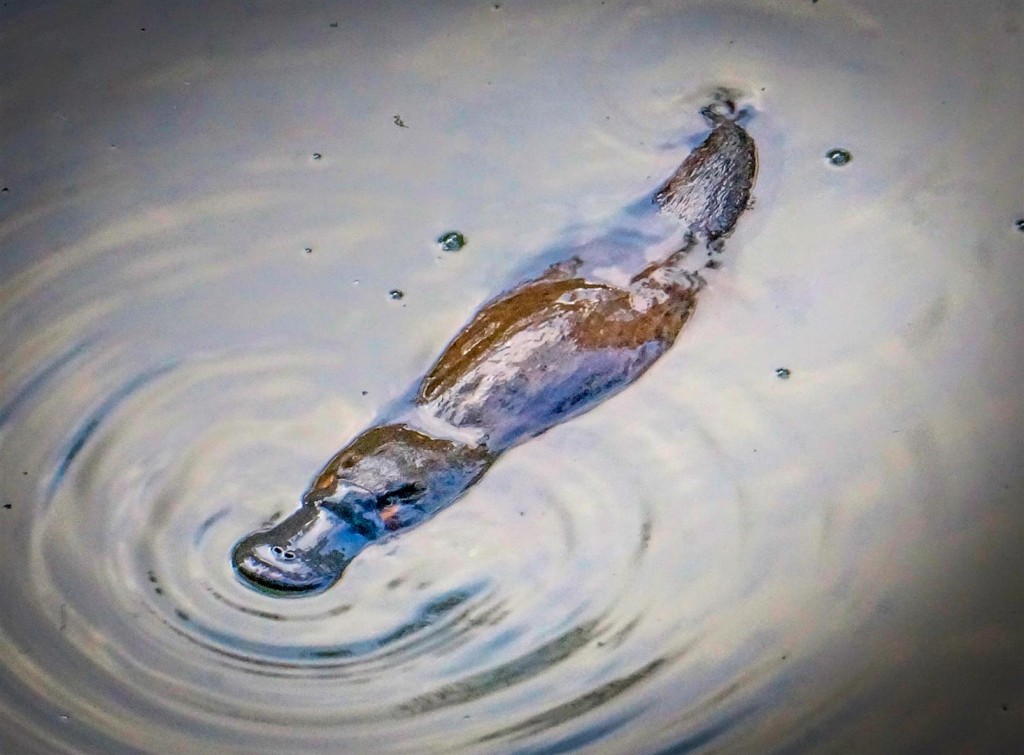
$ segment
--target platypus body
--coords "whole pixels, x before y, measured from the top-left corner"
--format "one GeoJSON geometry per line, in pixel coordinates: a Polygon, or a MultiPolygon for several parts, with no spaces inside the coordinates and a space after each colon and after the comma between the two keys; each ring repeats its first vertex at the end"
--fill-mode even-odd
{"type": "Polygon", "coordinates": [[[486,304],[450,343],[421,381],[411,403],[356,437],[325,465],[293,514],[270,529],[247,536],[234,547],[233,566],[247,584],[270,594],[299,596],[320,592],[336,582],[349,562],[369,544],[421,522],[463,495],[507,449],[589,409],[634,382],[671,346],[694,309],[703,278],[681,267],[687,254],[701,238],[716,252],[748,204],[756,170],[755,142],[739,124],[732,103],[721,99],[702,111],[713,129],[652,198],[662,212],[681,219],[687,241],[675,252],[635,274],[625,286],[593,282],[579,274],[583,262],[575,256],[551,267],[540,277],[527,281],[486,304]]]}

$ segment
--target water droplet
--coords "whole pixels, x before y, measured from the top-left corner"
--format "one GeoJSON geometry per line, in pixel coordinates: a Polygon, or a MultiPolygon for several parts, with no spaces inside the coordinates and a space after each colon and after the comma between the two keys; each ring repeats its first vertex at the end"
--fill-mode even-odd
{"type": "Polygon", "coordinates": [[[465,236],[460,231],[451,231],[443,234],[436,240],[443,251],[450,252],[455,252],[461,250],[467,243],[465,236]]]}
{"type": "Polygon", "coordinates": [[[404,292],[398,289],[392,289],[388,294],[392,300],[401,300],[404,296],[404,292]]]}
{"type": "Polygon", "coordinates": [[[1015,228],[1019,231],[1024,232],[1024,218],[1021,218],[1015,221],[1015,228]]]}
{"type": "Polygon", "coordinates": [[[318,152],[314,152],[312,155],[312,159],[315,160],[321,160],[322,158],[322,154],[318,152]]]}
{"type": "Polygon", "coordinates": [[[787,379],[791,376],[791,371],[787,368],[783,367],[778,367],[775,371],[776,376],[781,379],[787,379]]]}
{"type": "Polygon", "coordinates": [[[846,166],[852,159],[852,154],[847,150],[839,148],[830,149],[826,154],[826,158],[831,165],[838,167],[846,166]]]}

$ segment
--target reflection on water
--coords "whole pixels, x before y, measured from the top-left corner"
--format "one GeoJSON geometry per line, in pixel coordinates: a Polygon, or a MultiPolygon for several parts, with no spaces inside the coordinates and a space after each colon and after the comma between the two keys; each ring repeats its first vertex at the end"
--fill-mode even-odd
{"type": "MultiPolygon", "coordinates": [[[[221,9],[196,18],[160,4],[91,9],[10,2],[3,9],[0,194],[0,647],[0,750],[7,752],[397,752],[1012,751],[1022,709],[1020,522],[1021,350],[1021,155],[1020,9],[998,1],[924,13],[907,4],[676,2],[535,5],[476,3],[221,9]],[[762,169],[753,210],[743,217],[697,314],[676,345],[631,391],[507,454],[463,500],[402,538],[365,550],[339,585],[319,597],[280,602],[237,584],[227,557],[238,535],[290,513],[322,460],[391,406],[483,300],[624,220],[705,132],[696,105],[720,82],[753,99],[762,169]],[[835,169],[828,150],[845,150],[855,158],[835,169]]],[[[622,254],[642,255],[651,230],[638,225],[595,251],[613,268],[622,254]]]]}

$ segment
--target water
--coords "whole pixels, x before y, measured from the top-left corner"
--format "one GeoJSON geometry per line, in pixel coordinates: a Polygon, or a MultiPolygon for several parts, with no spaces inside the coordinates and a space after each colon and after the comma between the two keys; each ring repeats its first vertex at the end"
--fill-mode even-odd
{"type": "Polygon", "coordinates": [[[464,236],[457,231],[451,231],[441,235],[437,240],[440,247],[443,251],[450,252],[456,252],[460,250],[465,246],[467,242],[464,236]]]}
{"type": "Polygon", "coordinates": [[[0,752],[691,752],[1014,751],[1022,728],[1021,397],[1022,245],[1021,6],[996,0],[982,5],[800,2],[358,5],[220,9],[202,14],[136,3],[92,9],[9,2],[1,9],[0,380],[0,752]],[[362,553],[339,584],[319,597],[288,602],[254,594],[233,577],[228,556],[236,538],[293,509],[311,477],[339,446],[400,398],[481,302],[574,247],[630,221],[622,210],[655,190],[706,132],[697,110],[716,85],[744,92],[761,160],[754,208],[744,215],[679,342],[640,382],[597,409],[507,454],[466,497],[421,527],[362,553]],[[457,255],[441,252],[435,240],[454,227],[473,242],[457,255]],[[837,144],[857,157],[839,171],[820,157],[837,144]]]}
{"type": "Polygon", "coordinates": [[[852,159],[852,155],[846,150],[836,148],[829,150],[826,154],[826,158],[831,165],[838,167],[846,166],[852,159]]]}

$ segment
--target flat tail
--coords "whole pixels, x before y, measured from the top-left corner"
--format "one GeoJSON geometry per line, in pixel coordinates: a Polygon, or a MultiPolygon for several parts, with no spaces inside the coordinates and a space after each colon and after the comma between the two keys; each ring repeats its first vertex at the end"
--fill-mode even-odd
{"type": "Polygon", "coordinates": [[[750,205],[750,197],[757,170],[756,146],[754,140],[738,122],[745,111],[737,111],[734,100],[722,97],[716,99],[700,111],[713,127],[710,133],[699,146],[690,153],[675,172],[655,195],[653,200],[663,213],[676,217],[687,226],[689,232],[696,238],[703,238],[711,247],[732,231],[740,216],[750,205]]]}

